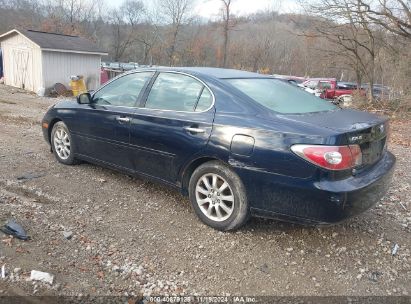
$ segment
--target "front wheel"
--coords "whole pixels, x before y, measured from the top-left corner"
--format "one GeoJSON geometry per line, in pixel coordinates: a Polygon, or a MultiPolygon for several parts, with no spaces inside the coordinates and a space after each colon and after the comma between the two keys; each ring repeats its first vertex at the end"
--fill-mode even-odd
{"type": "Polygon", "coordinates": [[[68,165],[72,165],[77,164],[77,160],[74,157],[74,150],[73,141],[70,133],[67,127],[64,122],[60,121],[55,123],[52,130],[51,137],[51,143],[53,152],[57,160],[62,163],[68,165]]]}
{"type": "Polygon", "coordinates": [[[218,230],[227,231],[236,229],[245,224],[249,216],[249,211],[245,188],[237,174],[232,170],[220,162],[216,161],[212,161],[199,166],[194,172],[191,177],[189,185],[189,196],[193,207],[198,217],[206,224],[218,230]]]}

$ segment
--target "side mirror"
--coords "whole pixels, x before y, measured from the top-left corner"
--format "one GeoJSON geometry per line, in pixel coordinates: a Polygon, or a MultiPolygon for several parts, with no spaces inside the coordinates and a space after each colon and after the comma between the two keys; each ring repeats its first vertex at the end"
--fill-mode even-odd
{"type": "Polygon", "coordinates": [[[77,102],[80,104],[91,104],[92,102],[92,98],[90,93],[83,93],[77,96],[77,102]]]}

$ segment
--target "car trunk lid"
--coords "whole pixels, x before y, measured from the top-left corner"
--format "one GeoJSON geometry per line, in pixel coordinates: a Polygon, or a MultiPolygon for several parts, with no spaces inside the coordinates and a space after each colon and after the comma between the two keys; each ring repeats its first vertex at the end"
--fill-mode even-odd
{"type": "Polygon", "coordinates": [[[340,137],[343,136],[346,145],[358,144],[361,148],[363,159],[362,166],[372,165],[378,161],[382,156],[386,146],[388,127],[388,120],[370,113],[353,110],[344,109],[335,111],[321,112],[297,115],[281,115],[283,119],[291,120],[314,125],[330,129],[337,132],[340,137]]]}

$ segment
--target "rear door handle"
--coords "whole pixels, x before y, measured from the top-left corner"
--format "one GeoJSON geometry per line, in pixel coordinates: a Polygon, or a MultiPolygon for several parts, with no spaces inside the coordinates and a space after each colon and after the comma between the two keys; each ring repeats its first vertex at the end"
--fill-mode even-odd
{"type": "Polygon", "coordinates": [[[126,117],[116,117],[116,120],[120,122],[130,122],[130,118],[126,117]]]}
{"type": "Polygon", "coordinates": [[[203,129],[192,127],[184,127],[184,131],[185,130],[191,133],[205,133],[205,130],[203,129]]]}

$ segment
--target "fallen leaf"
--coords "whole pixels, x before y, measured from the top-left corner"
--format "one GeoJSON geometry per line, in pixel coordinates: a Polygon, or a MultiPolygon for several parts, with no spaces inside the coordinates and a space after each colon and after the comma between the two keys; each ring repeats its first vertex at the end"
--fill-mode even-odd
{"type": "Polygon", "coordinates": [[[10,238],[4,239],[1,241],[4,243],[8,246],[11,247],[12,245],[13,236],[10,236],[10,238]]]}
{"type": "Polygon", "coordinates": [[[21,247],[17,247],[16,249],[16,253],[29,253],[29,251],[21,247]]]}

